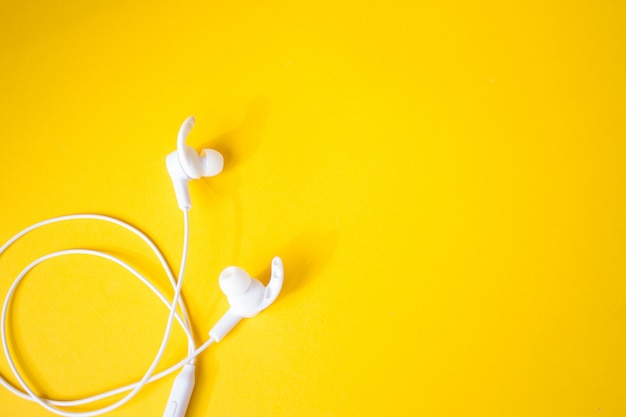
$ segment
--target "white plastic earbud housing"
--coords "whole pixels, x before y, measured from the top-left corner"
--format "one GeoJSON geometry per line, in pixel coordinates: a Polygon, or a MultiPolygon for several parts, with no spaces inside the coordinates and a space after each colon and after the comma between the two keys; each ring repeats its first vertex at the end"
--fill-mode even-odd
{"type": "Polygon", "coordinates": [[[257,280],[250,277],[246,271],[238,267],[230,266],[223,270],[219,278],[219,285],[229,301],[230,308],[208,334],[218,342],[240,321],[244,318],[249,318],[255,316],[274,302],[282,288],[284,273],[282,261],[278,256],[272,260],[271,279],[266,287],[257,280]]]}
{"type": "Polygon", "coordinates": [[[199,154],[192,148],[185,143],[186,139],[195,123],[195,117],[189,116],[182,124],[178,134],[177,145],[177,150],[169,154],[166,158],[166,165],[173,182],[177,200],[179,207],[183,210],[191,209],[191,202],[188,184],[189,180],[204,177],[214,176],[218,174],[222,171],[224,163],[223,156],[217,151],[210,149],[205,149],[199,154]]]}

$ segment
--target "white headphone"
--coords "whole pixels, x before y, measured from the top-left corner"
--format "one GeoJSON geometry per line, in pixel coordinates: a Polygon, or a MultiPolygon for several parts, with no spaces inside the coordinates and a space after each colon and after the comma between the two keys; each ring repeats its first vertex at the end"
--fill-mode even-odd
{"type": "Polygon", "coordinates": [[[183,210],[187,210],[191,208],[191,204],[188,183],[192,179],[198,179],[202,177],[209,177],[217,175],[222,171],[224,163],[223,156],[217,151],[210,149],[203,149],[200,155],[192,148],[184,143],[195,123],[195,117],[189,116],[183,123],[178,133],[177,146],[177,150],[169,154],[166,159],[166,166],[174,184],[175,191],[179,206],[183,210]]]}
{"type": "Polygon", "coordinates": [[[164,417],[183,417],[187,409],[195,381],[195,361],[198,355],[214,342],[219,342],[244,318],[253,317],[273,303],[281,291],[284,275],[283,263],[278,256],[272,260],[270,281],[266,287],[242,269],[234,266],[227,267],[219,276],[219,284],[230,305],[229,309],[209,332],[210,339],[197,348],[185,304],[180,296],[187,258],[189,231],[189,211],[191,204],[188,182],[192,179],[214,176],[222,171],[224,163],[222,155],[215,150],[205,149],[200,154],[184,143],[196,120],[191,115],[183,123],[178,133],[177,150],[166,156],[166,167],[172,179],[178,204],[184,215],[184,237],[181,266],[178,277],[174,276],[161,251],[144,233],[127,223],[111,217],[95,214],[77,214],[53,218],[34,224],[19,232],[0,247],[0,256],[10,246],[23,236],[36,229],[54,223],[82,219],[105,221],[119,226],[137,235],[152,249],[163,267],[174,290],[174,295],[171,302],[144,276],[123,261],[105,252],[87,249],[69,249],[50,253],[30,262],[14,280],[5,297],[0,318],[0,336],[7,361],[21,388],[16,387],[0,376],[0,384],[15,394],[27,400],[36,402],[51,412],[68,417],[91,417],[116,409],[132,399],[143,386],[182,368],[175,380],[165,408],[164,417]],[[12,299],[18,285],[34,267],[47,260],[66,255],[86,255],[100,257],[120,265],[144,283],[168,308],[169,314],[160,348],[151,365],[138,382],[86,398],[68,401],[46,399],[37,395],[24,379],[18,370],[9,347],[7,334],[8,320],[12,299]],[[160,361],[169,338],[175,318],[188,339],[188,352],[185,358],[164,371],[154,374],[154,370],[160,361]],[[89,411],[72,411],[67,408],[89,404],[125,392],[125,396],[110,405],[89,411]]]}

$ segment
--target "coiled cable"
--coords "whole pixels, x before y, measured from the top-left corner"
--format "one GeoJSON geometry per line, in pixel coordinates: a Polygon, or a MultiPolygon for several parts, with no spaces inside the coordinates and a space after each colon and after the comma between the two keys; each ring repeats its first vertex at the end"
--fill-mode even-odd
{"type": "Polygon", "coordinates": [[[110,254],[100,251],[88,249],[69,249],[53,252],[40,257],[33,261],[20,272],[11,285],[5,297],[0,318],[0,336],[5,356],[13,374],[22,388],[15,387],[0,375],[0,384],[16,395],[24,399],[36,402],[47,410],[59,415],[69,417],[89,417],[99,415],[117,409],[132,399],[142,387],[175,371],[186,364],[193,364],[197,356],[214,342],[212,338],[196,348],[189,317],[181,293],[187,258],[189,235],[189,211],[184,209],[184,237],[180,271],[176,279],[162,253],[150,238],[134,226],[113,217],[95,214],[78,214],[56,217],[36,223],[20,231],[0,247],[0,256],[16,241],[36,229],[55,223],[82,219],[109,222],[130,231],[140,238],[151,248],[163,267],[174,290],[174,295],[171,303],[147,278],[125,262],[110,254]],[[32,269],[43,262],[57,257],[70,255],[82,255],[99,257],[118,264],[144,283],[169,309],[169,314],[159,349],[151,364],[139,381],[128,385],[85,398],[74,400],[56,400],[43,398],[37,395],[24,379],[17,368],[9,348],[7,333],[8,321],[12,298],[19,284],[32,269]],[[174,319],[178,322],[187,337],[188,347],[187,356],[176,364],[154,375],[155,368],[161,360],[170,337],[174,319]],[[90,404],[127,391],[123,397],[109,405],[89,411],[71,411],[67,408],[90,404]],[[180,314],[177,310],[176,306],[180,307],[180,314]]]}

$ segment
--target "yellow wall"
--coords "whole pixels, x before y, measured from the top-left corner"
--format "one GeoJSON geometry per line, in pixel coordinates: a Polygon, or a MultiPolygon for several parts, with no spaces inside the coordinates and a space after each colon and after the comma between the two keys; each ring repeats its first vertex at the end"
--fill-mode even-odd
{"type": "MultiPolygon", "coordinates": [[[[173,267],[179,264],[183,222],[163,160],[174,148],[178,126],[191,113],[198,119],[188,143],[197,148],[213,146],[227,158],[224,174],[192,184],[191,249],[184,294],[200,340],[228,306],[216,283],[221,268],[236,263],[265,280],[271,256],[282,255],[286,266],[285,292],[269,310],[243,324],[199,359],[196,390],[187,416],[625,416],[626,405],[626,7],[620,1],[370,1],[72,2],[4,1],[0,6],[0,148],[1,242],[35,221],[61,214],[95,212],[117,216],[142,228],[162,247],[173,267]]],[[[156,351],[167,312],[133,277],[102,261],[73,257],[45,263],[31,274],[17,292],[10,322],[12,343],[22,369],[42,395],[67,399],[132,382],[146,369],[156,351]]],[[[60,248],[88,246],[119,254],[164,286],[166,282],[155,261],[137,240],[111,227],[81,221],[38,232],[0,258],[0,295],[2,299],[15,275],[34,257],[60,248]]],[[[162,413],[173,378],[147,386],[133,401],[109,416],[158,416],[162,413]]],[[[0,389],[0,416],[50,416],[41,408],[0,389]]],[[[185,342],[177,329],[162,366],[184,355],[185,342]]],[[[15,382],[2,356],[0,374],[15,382]]]]}

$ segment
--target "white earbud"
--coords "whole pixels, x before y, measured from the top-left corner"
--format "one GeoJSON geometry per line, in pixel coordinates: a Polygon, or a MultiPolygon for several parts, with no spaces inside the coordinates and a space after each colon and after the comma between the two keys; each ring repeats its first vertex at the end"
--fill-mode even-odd
{"type": "Polygon", "coordinates": [[[274,257],[271,266],[271,277],[267,286],[263,286],[258,280],[251,278],[245,270],[234,266],[227,267],[220,275],[219,280],[220,287],[229,300],[230,308],[210,331],[209,335],[218,342],[242,319],[253,317],[272,304],[280,292],[283,284],[284,272],[282,260],[278,257],[274,257]]]}
{"type": "Polygon", "coordinates": [[[184,143],[195,122],[194,116],[189,116],[182,124],[178,133],[177,150],[169,154],[166,158],[166,165],[173,182],[179,207],[183,210],[191,209],[191,203],[188,184],[189,180],[204,177],[214,176],[218,174],[222,171],[224,163],[223,156],[217,151],[210,149],[205,149],[199,154],[192,148],[184,143]]]}

